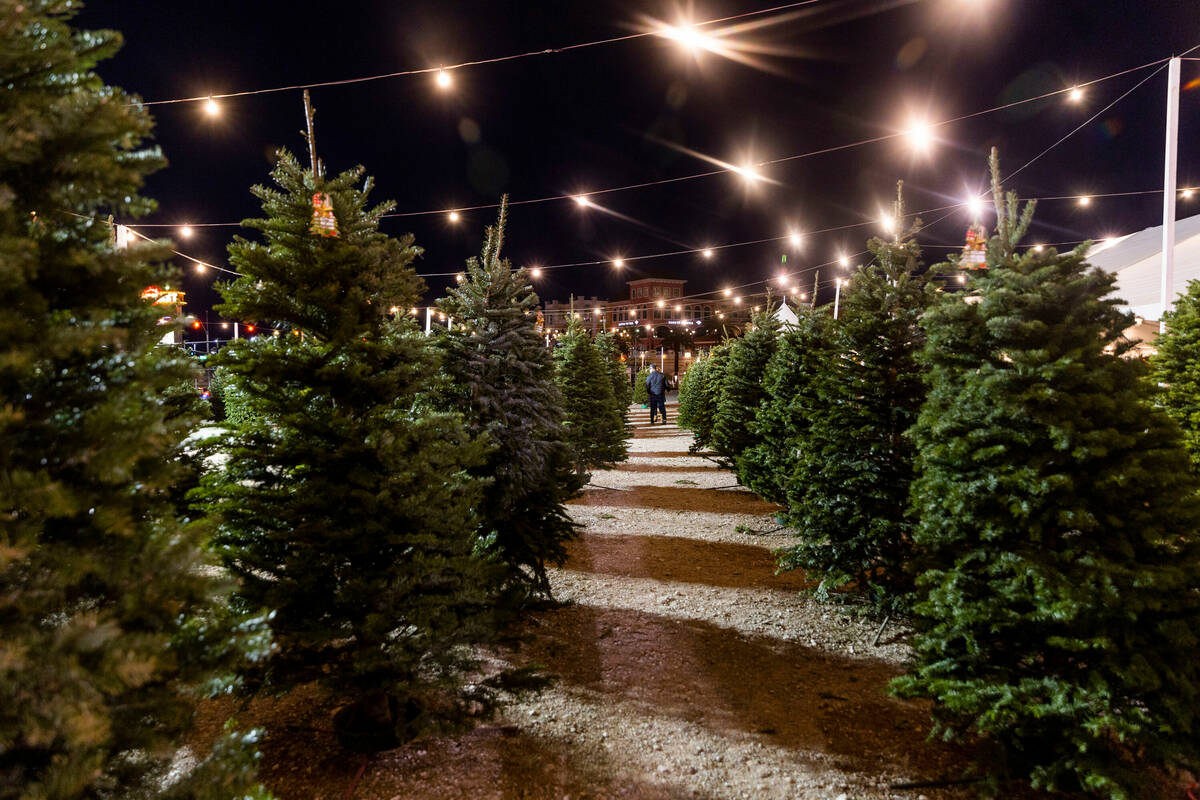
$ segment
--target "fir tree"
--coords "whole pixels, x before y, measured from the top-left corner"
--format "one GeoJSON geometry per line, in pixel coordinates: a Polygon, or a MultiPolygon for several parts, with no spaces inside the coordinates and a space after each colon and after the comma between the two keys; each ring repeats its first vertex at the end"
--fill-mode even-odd
{"type": "MultiPolygon", "coordinates": [[[[891,609],[907,601],[914,518],[907,503],[916,452],[906,432],[917,419],[926,391],[916,359],[925,339],[918,322],[934,293],[932,284],[918,274],[921,253],[913,237],[917,223],[910,236],[890,242],[873,238],[868,244],[874,260],[853,274],[842,294],[840,319],[832,326],[829,346],[813,379],[814,396],[796,470],[789,476],[787,524],[797,529],[797,543],[786,551],[780,563],[786,568],[802,568],[820,580],[816,593],[821,598],[852,582],[855,592],[880,607],[891,609]]],[[[896,218],[903,214],[898,200],[896,218]]]]}
{"type": "Polygon", "coordinates": [[[632,389],[633,402],[644,407],[649,405],[649,391],[646,384],[646,380],[650,373],[649,367],[644,367],[637,372],[632,389]]]}
{"type": "Polygon", "coordinates": [[[712,446],[719,456],[732,465],[740,481],[745,471],[742,461],[745,452],[758,443],[752,427],[759,408],[766,395],[763,379],[766,366],[776,350],[780,326],[773,314],[769,297],[764,311],[755,314],[752,319],[752,329],[730,345],[728,360],[717,401],[712,434],[712,446]]]}
{"type": "Polygon", "coordinates": [[[1176,298],[1173,309],[1165,314],[1166,330],[1155,342],[1156,352],[1151,359],[1153,380],[1160,386],[1159,401],[1165,410],[1179,425],[1183,432],[1184,442],[1189,453],[1193,473],[1200,476],[1200,281],[1189,281],[1186,292],[1176,298]]]}
{"type": "MultiPolygon", "coordinates": [[[[217,691],[228,685],[218,671],[225,656],[244,645],[223,630],[222,595],[202,556],[203,529],[176,517],[174,505],[184,474],[175,462],[182,440],[196,424],[192,367],[178,349],[156,346],[164,331],[156,323],[162,311],[138,298],[143,286],[174,280],[165,243],[115,249],[102,215],[135,216],[152,210],[153,202],[138,195],[145,177],[164,163],[157,149],[145,145],[153,123],[135,98],[102,82],[92,70],[121,47],[117,32],[74,30],[72,3],[30,0],[5,4],[0,32],[0,238],[0,643],[0,798],[195,797],[264,797],[253,784],[253,736],[230,735],[191,773],[168,786],[165,777],[182,739],[201,680],[217,691]]],[[[247,622],[244,635],[252,640],[260,630],[247,622]]]]}
{"type": "Polygon", "coordinates": [[[611,377],[614,397],[622,412],[623,426],[628,424],[628,410],[633,400],[633,388],[630,383],[624,364],[621,360],[621,352],[615,336],[609,333],[601,332],[594,339],[594,343],[611,377]]]}
{"type": "Polygon", "coordinates": [[[563,410],[551,356],[534,324],[538,301],[525,270],[513,271],[509,261],[500,257],[507,216],[506,198],[496,226],[488,228],[481,257],[469,259],[464,279],[437,305],[460,324],[438,338],[443,354],[442,364],[449,383],[443,393],[451,406],[462,413],[472,438],[486,437],[490,452],[474,473],[489,480],[478,513],[480,518],[479,539],[513,569],[513,574],[536,591],[549,594],[546,564],[560,564],[566,559],[565,542],[574,536],[576,528],[564,505],[584,484],[573,468],[572,453],[567,444],[563,410]]]}
{"type": "Polygon", "coordinates": [[[920,453],[912,500],[921,517],[915,540],[921,551],[915,669],[895,684],[903,696],[932,698],[943,735],[988,735],[1004,745],[1010,773],[1030,776],[1038,788],[1083,788],[1107,797],[1125,798],[1138,783],[1137,762],[1200,763],[1200,565],[1197,546],[1200,506],[1176,425],[1153,404],[1144,364],[1124,357],[1132,344],[1121,336],[1133,321],[1112,295],[1115,277],[1086,264],[1086,245],[1068,253],[1015,251],[1032,215],[1032,202],[1020,212],[1015,195],[1001,196],[993,152],[993,188],[999,225],[987,253],[988,270],[970,286],[975,304],[950,295],[922,321],[929,340],[923,358],[931,371],[929,397],[913,433],[920,453]]]}
{"type": "Polygon", "coordinates": [[[692,430],[696,420],[696,411],[699,388],[703,384],[707,362],[707,358],[698,358],[685,372],[680,382],[677,400],[676,423],[681,428],[692,430]]]}
{"type": "Polygon", "coordinates": [[[577,317],[573,315],[555,353],[555,378],[560,389],[566,414],[567,438],[572,451],[577,472],[582,475],[592,468],[604,468],[628,458],[625,437],[624,412],[614,395],[612,381],[599,352],[577,317]]]}
{"type": "Polygon", "coordinates": [[[797,509],[804,506],[807,484],[793,477],[801,458],[808,446],[807,437],[810,421],[819,409],[815,378],[829,369],[826,360],[832,357],[830,346],[832,319],[826,309],[797,308],[797,325],[784,327],[776,351],[769,360],[763,378],[765,396],[752,424],[752,432],[755,442],[745,453],[739,464],[739,479],[764,498],[797,509]]]}
{"type": "Polygon", "coordinates": [[[726,342],[712,348],[708,357],[703,360],[703,368],[695,375],[690,383],[687,401],[688,409],[686,426],[683,415],[677,419],[678,424],[692,431],[694,435],[694,441],[690,448],[693,453],[712,446],[712,436],[723,379],[728,361],[730,344],[726,342]]]}
{"type": "MultiPolygon", "coordinates": [[[[434,409],[429,394],[438,370],[435,352],[407,314],[386,318],[387,308],[413,306],[423,285],[409,265],[418,252],[410,236],[394,239],[378,232],[378,220],[392,205],[366,206],[372,184],[359,167],[330,179],[315,177],[284,150],[271,176],[279,188],[254,187],[266,217],[243,223],[261,232],[263,242],[237,237],[228,251],[242,277],[221,287],[224,316],[267,321],[282,334],[232,342],[217,355],[233,386],[244,395],[247,413],[220,445],[227,460],[198,492],[204,508],[221,519],[214,541],[230,570],[240,579],[239,600],[248,607],[267,611],[278,647],[264,667],[249,674],[274,693],[314,680],[350,704],[335,721],[349,746],[385,747],[430,727],[454,722],[463,672],[475,666],[468,648],[495,639],[498,623],[494,600],[504,567],[473,556],[482,486],[471,474],[482,464],[483,444],[471,440],[458,415],[434,409]],[[312,197],[317,191],[331,196],[339,237],[312,234],[312,197]],[[378,722],[370,737],[356,720],[366,717],[378,722]]],[[[475,698],[487,705],[491,697],[478,686],[475,698]]]]}

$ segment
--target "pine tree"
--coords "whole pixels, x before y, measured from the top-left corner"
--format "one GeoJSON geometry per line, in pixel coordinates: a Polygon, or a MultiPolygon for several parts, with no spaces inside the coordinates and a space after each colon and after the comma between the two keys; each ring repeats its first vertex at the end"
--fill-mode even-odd
{"type": "MultiPolygon", "coordinates": [[[[431,727],[453,723],[461,710],[462,674],[475,666],[469,647],[494,640],[497,630],[496,588],[505,568],[473,555],[482,487],[471,473],[482,464],[483,444],[471,440],[458,415],[437,410],[429,395],[438,373],[437,354],[406,313],[388,319],[387,309],[413,306],[423,285],[409,265],[418,252],[409,236],[395,239],[378,232],[378,220],[392,205],[366,206],[372,183],[359,167],[329,179],[315,177],[284,150],[271,176],[279,188],[254,187],[266,216],[243,224],[261,232],[263,242],[237,237],[228,252],[241,277],[221,287],[224,316],[267,322],[282,334],[232,342],[216,358],[244,399],[248,412],[220,445],[227,460],[198,493],[204,508],[221,520],[214,541],[229,568],[240,580],[239,602],[269,612],[277,649],[263,667],[249,673],[263,688],[277,693],[314,680],[348,704],[335,721],[347,746],[384,747],[431,727]],[[322,237],[310,232],[313,194],[330,195],[339,237],[322,237]],[[378,723],[369,735],[363,717],[378,723]]],[[[476,699],[487,705],[492,697],[478,685],[476,699]]]]}
{"type": "MultiPolygon", "coordinates": [[[[203,528],[176,517],[174,505],[183,476],[174,458],[196,422],[192,366],[175,348],[158,347],[160,311],[138,297],[145,286],[175,279],[165,242],[115,249],[104,215],[136,216],[152,210],[153,202],[139,195],[145,177],[165,163],[157,149],[145,145],[153,122],[135,98],[100,81],[93,68],[121,47],[117,32],[74,30],[71,3],[28,0],[5,4],[0,29],[0,234],[0,642],[0,798],[187,797],[265,797],[253,784],[253,735],[230,735],[192,772],[168,787],[164,778],[180,746],[202,681],[216,691],[228,686],[220,671],[224,657],[249,642],[229,637],[221,588],[202,558],[203,528]]],[[[260,631],[247,620],[243,638],[254,639],[260,631]]]]}
{"type": "Polygon", "coordinates": [[[622,416],[624,426],[628,424],[628,410],[633,400],[633,388],[629,381],[625,366],[621,359],[620,349],[615,336],[609,333],[602,332],[596,335],[594,343],[611,376],[614,397],[619,407],[623,409],[622,416]]]}
{"type": "Polygon", "coordinates": [[[1200,281],[1189,281],[1186,292],[1176,298],[1173,309],[1165,314],[1166,330],[1155,342],[1156,352],[1151,359],[1153,380],[1160,386],[1159,401],[1163,408],[1179,425],[1183,432],[1184,442],[1190,456],[1192,472],[1200,476],[1200,281]]]}
{"type": "Polygon", "coordinates": [[[552,357],[536,328],[534,315],[539,303],[525,270],[513,271],[510,262],[500,256],[506,226],[507,202],[504,198],[497,226],[488,228],[481,256],[468,261],[465,278],[437,305],[459,324],[438,338],[448,383],[441,395],[464,416],[471,438],[485,437],[489,448],[487,460],[473,471],[488,481],[479,510],[481,541],[513,570],[514,576],[537,592],[550,593],[546,564],[561,564],[566,558],[565,544],[577,531],[563,504],[580,490],[584,480],[574,471],[571,451],[567,444],[561,396],[554,381],[552,357]]]}
{"type": "Polygon", "coordinates": [[[732,341],[713,421],[712,446],[719,456],[732,465],[740,481],[745,471],[743,460],[746,451],[758,442],[752,427],[759,408],[766,396],[766,392],[763,380],[766,367],[777,347],[780,326],[773,314],[769,297],[764,311],[752,316],[752,328],[742,337],[732,341]]]}
{"type": "Polygon", "coordinates": [[[912,500],[921,518],[914,537],[921,552],[915,670],[895,683],[903,696],[932,698],[943,735],[983,735],[1004,744],[1010,773],[1029,776],[1039,788],[1085,789],[1112,798],[1128,797],[1139,782],[1138,763],[1200,764],[1200,556],[1197,545],[1200,503],[1177,426],[1155,406],[1143,363],[1124,357],[1132,345],[1121,334],[1133,321],[1112,294],[1115,277],[1086,264],[1086,245],[1068,253],[1015,250],[1032,217],[1033,203],[1020,212],[1015,195],[1002,196],[993,152],[993,187],[999,226],[988,247],[987,270],[970,285],[975,304],[950,295],[922,321],[929,338],[923,359],[931,370],[928,400],[913,433],[920,453],[912,500]]]}
{"type": "Polygon", "coordinates": [[[577,472],[582,475],[592,468],[605,468],[628,458],[625,437],[624,412],[614,395],[611,378],[596,347],[576,316],[572,316],[565,334],[561,337],[555,355],[555,378],[561,392],[566,415],[567,435],[577,472]]]}
{"type": "MultiPolygon", "coordinates": [[[[873,238],[868,244],[874,260],[853,274],[842,294],[840,319],[831,328],[830,346],[814,377],[815,396],[797,468],[789,478],[787,524],[797,529],[797,540],[780,561],[785,568],[801,568],[820,579],[816,595],[826,598],[852,581],[854,591],[882,609],[904,606],[911,586],[907,566],[912,557],[912,531],[916,521],[907,504],[915,451],[907,431],[916,420],[926,391],[916,360],[925,340],[918,321],[934,295],[933,286],[920,274],[920,250],[913,238],[919,222],[908,237],[890,242],[873,238]]],[[[896,219],[904,213],[897,200],[896,219]]]]}
{"type": "Polygon", "coordinates": [[[798,324],[783,328],[776,351],[769,360],[763,378],[765,394],[751,428],[756,443],[748,449],[739,463],[739,479],[764,498],[797,509],[804,506],[807,484],[792,477],[807,446],[807,435],[810,421],[819,409],[816,390],[816,377],[829,369],[826,360],[833,356],[830,347],[832,320],[827,309],[797,308],[798,324]]]}

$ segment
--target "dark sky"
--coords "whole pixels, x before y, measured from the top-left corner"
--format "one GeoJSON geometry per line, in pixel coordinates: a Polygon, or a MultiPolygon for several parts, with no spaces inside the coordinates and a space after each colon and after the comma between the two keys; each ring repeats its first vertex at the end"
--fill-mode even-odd
{"type": "MultiPolygon", "coordinates": [[[[377,178],[376,199],[394,198],[401,213],[494,203],[503,191],[520,200],[661,180],[713,169],[708,163],[659,143],[667,141],[727,162],[781,158],[895,132],[914,114],[949,119],[1146,64],[1200,44],[1200,8],[1194,0],[824,0],[806,8],[740,20],[761,23],[729,38],[771,50],[751,66],[706,51],[697,58],[659,37],[638,39],[456,70],[452,91],[440,91],[428,74],[314,89],[319,152],[331,173],[361,163],[377,178]]],[[[781,4],[779,0],[703,0],[687,8],[671,2],[420,0],[357,2],[91,2],[76,20],[82,27],[113,27],[125,34],[126,49],[100,68],[106,80],[153,100],[325,81],[508,55],[628,34],[647,17],[670,21],[724,17],[781,4]]],[[[563,200],[513,208],[506,252],[519,265],[561,264],[736,243],[878,219],[902,177],[912,212],[963,201],[969,188],[984,189],[987,150],[996,144],[1007,172],[1018,168],[1151,73],[1145,69],[1089,87],[1081,104],[1058,97],[942,126],[930,154],[917,158],[902,140],[892,140],[762,168],[765,181],[747,189],[742,178],[727,174],[597,196],[610,215],[563,200]]],[[[149,222],[234,222],[258,212],[248,187],[267,179],[271,154],[279,145],[304,152],[300,91],[222,100],[220,118],[207,118],[200,103],[152,106],[159,142],[171,164],[148,184],[161,209],[149,222]]],[[[1016,177],[1010,186],[1026,197],[1157,190],[1162,186],[1165,70],[1016,177]]],[[[775,273],[784,251],[793,270],[861,250],[876,225],[806,237],[798,253],[786,241],[723,249],[709,261],[696,254],[634,261],[619,272],[607,264],[548,270],[539,287],[543,299],[565,299],[568,293],[623,297],[627,278],[651,276],[687,278],[690,293],[761,280],[775,273]]],[[[1070,201],[1042,202],[1030,241],[1058,242],[1130,232],[1160,222],[1161,194],[1095,200],[1087,210],[1070,201]]],[[[440,214],[384,220],[388,233],[412,232],[425,251],[418,272],[452,272],[478,249],[483,226],[494,220],[494,210],[468,211],[456,226],[440,214]]],[[[1200,185],[1200,89],[1182,93],[1179,186],[1200,185]]],[[[222,266],[234,227],[201,229],[179,249],[222,266]]],[[[940,260],[948,243],[961,244],[968,216],[959,210],[924,232],[928,261],[940,260]]],[[[213,303],[212,272],[185,280],[194,312],[213,303]]],[[[1183,84],[1200,77],[1200,62],[1183,62],[1183,84]]],[[[447,279],[431,277],[429,299],[439,296],[447,279]]],[[[1181,200],[1179,216],[1200,213],[1200,192],[1193,207],[1181,200]]]]}

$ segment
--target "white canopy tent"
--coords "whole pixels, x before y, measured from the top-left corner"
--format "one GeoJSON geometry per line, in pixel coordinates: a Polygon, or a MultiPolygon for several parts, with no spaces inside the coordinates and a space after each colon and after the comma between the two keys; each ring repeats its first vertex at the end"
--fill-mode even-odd
{"type": "MultiPolygon", "coordinates": [[[[1117,273],[1117,293],[1135,315],[1146,320],[1158,321],[1162,314],[1160,291],[1162,260],[1162,226],[1155,226],[1136,233],[1106,241],[1093,247],[1088,257],[1090,263],[1107,271],[1117,273]]],[[[1168,304],[1173,305],[1175,297],[1185,291],[1189,281],[1200,278],[1200,214],[1177,220],[1174,275],[1168,304]]]]}

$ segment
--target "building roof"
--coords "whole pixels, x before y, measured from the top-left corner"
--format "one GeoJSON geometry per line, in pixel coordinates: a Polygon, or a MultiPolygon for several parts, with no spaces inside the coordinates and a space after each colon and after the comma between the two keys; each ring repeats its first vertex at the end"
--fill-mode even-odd
{"type": "MultiPolygon", "coordinates": [[[[1159,225],[1125,236],[1108,240],[1092,248],[1087,259],[1093,265],[1117,274],[1117,293],[1133,313],[1148,320],[1160,320],[1162,313],[1160,296],[1162,241],[1163,228],[1159,225]]],[[[1177,220],[1174,273],[1169,304],[1173,305],[1175,296],[1185,292],[1188,281],[1200,278],[1200,214],[1177,220]]]]}
{"type": "Polygon", "coordinates": [[[633,285],[649,283],[664,284],[677,284],[681,285],[687,283],[686,279],[647,278],[627,281],[627,285],[633,285]]]}

